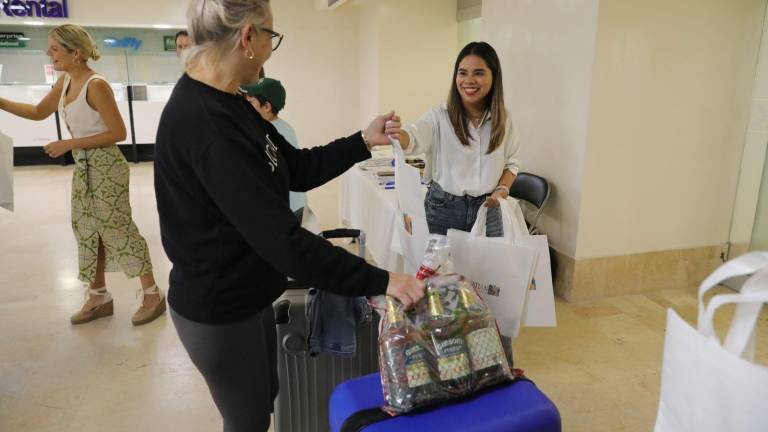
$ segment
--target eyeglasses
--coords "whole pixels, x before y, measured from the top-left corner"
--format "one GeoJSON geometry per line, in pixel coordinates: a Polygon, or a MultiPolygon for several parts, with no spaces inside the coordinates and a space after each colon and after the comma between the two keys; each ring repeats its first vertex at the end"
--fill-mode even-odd
{"type": "Polygon", "coordinates": [[[263,27],[254,26],[254,29],[264,31],[270,35],[272,44],[272,51],[277,50],[281,43],[284,37],[284,35],[276,32],[271,29],[263,27]]]}

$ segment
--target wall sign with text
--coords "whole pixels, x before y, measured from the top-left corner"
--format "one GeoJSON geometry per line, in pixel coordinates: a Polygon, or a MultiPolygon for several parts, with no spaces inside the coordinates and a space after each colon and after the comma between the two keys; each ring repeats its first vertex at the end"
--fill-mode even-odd
{"type": "Polygon", "coordinates": [[[44,18],[68,18],[68,0],[0,0],[0,16],[5,16],[15,18],[27,18],[31,17],[44,18]]]}
{"type": "Polygon", "coordinates": [[[26,48],[26,39],[24,33],[16,32],[0,32],[0,48],[26,48]]]}
{"type": "Polygon", "coordinates": [[[170,36],[164,35],[163,37],[163,41],[164,51],[175,51],[176,49],[176,41],[174,36],[170,36]]]}
{"type": "Polygon", "coordinates": [[[135,51],[139,49],[143,41],[134,37],[126,37],[118,38],[112,37],[108,37],[104,39],[105,47],[114,48],[131,48],[135,51]]]}

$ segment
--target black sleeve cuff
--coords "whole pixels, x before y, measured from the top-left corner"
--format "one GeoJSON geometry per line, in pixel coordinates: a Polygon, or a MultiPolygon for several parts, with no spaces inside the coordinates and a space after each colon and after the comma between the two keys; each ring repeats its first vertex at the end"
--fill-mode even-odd
{"type": "Polygon", "coordinates": [[[370,297],[382,295],[386,294],[387,287],[389,282],[389,272],[375,266],[372,270],[372,279],[371,284],[368,288],[368,290],[365,294],[365,296],[370,297]]]}
{"type": "Polygon", "coordinates": [[[365,160],[371,158],[372,155],[366,144],[362,137],[362,131],[359,131],[354,134],[349,136],[348,139],[355,142],[354,148],[355,150],[354,156],[360,161],[365,160]]]}

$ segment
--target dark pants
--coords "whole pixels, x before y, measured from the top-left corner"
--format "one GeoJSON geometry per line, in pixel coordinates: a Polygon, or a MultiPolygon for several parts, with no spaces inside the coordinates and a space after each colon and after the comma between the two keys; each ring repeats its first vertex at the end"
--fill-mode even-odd
{"type": "Polygon", "coordinates": [[[171,310],[170,314],[180,338],[192,361],[204,377],[217,407],[223,418],[225,432],[243,432],[268,431],[274,406],[274,400],[278,392],[276,331],[273,311],[270,306],[252,317],[235,323],[216,325],[205,324],[191,321],[171,310]]]}
{"type": "MultiPolygon", "coordinates": [[[[490,194],[474,197],[467,195],[461,196],[453,195],[443,190],[437,182],[431,182],[425,198],[425,204],[426,221],[430,233],[446,235],[448,229],[456,229],[469,232],[474,224],[479,210],[490,194]]],[[[503,230],[499,208],[488,208],[488,215],[486,227],[486,237],[503,237],[503,230]]]]}

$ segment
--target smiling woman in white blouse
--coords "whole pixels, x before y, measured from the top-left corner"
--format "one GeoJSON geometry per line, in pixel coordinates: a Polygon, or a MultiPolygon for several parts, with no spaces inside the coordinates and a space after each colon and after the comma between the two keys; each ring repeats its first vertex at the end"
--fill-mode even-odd
{"type": "Polygon", "coordinates": [[[501,66],[495,50],[486,42],[472,42],[462,49],[456,60],[447,104],[432,108],[414,123],[403,128],[399,135],[401,144],[406,154],[425,154],[426,163],[425,176],[430,185],[425,200],[426,219],[430,233],[444,234],[451,228],[469,231],[474,223],[479,209],[483,204],[489,207],[488,236],[500,235],[497,215],[499,200],[506,199],[520,167],[516,155],[519,147],[510,118],[504,104],[501,66]]]}

